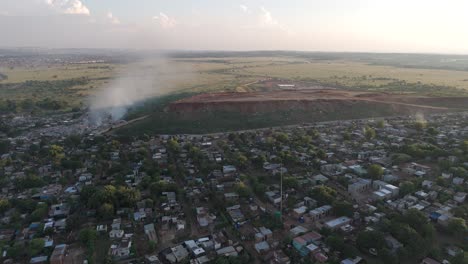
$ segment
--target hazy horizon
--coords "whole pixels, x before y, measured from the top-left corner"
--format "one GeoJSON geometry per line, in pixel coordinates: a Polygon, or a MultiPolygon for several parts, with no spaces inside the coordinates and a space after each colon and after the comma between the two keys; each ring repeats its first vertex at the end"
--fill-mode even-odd
{"type": "Polygon", "coordinates": [[[248,51],[271,50],[329,52],[413,53],[468,54],[468,18],[464,14],[468,7],[468,1],[452,0],[448,3],[434,0],[394,1],[339,0],[321,1],[294,0],[290,1],[267,1],[251,0],[223,2],[212,0],[191,1],[185,0],[177,1],[143,0],[136,2],[120,0],[0,0],[0,21],[5,37],[0,40],[0,47],[34,47],[58,49],[72,48],[200,51],[248,51]]]}

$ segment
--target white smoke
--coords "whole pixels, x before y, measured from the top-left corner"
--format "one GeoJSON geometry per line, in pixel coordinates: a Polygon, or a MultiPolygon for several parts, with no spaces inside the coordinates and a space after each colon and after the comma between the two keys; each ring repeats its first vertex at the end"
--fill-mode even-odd
{"type": "Polygon", "coordinates": [[[110,82],[110,84],[102,89],[94,96],[90,100],[90,122],[96,125],[99,125],[107,121],[114,121],[122,119],[129,109],[129,108],[142,102],[146,99],[160,95],[167,91],[181,78],[185,78],[190,71],[185,69],[183,71],[172,63],[163,58],[158,58],[142,62],[133,64],[129,66],[127,65],[118,78],[110,82]]]}

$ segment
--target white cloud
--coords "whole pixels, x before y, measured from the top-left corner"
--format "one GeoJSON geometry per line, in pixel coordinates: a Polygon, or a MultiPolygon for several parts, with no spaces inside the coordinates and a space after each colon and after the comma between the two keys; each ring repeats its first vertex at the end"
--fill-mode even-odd
{"type": "Polygon", "coordinates": [[[293,34],[293,32],[287,28],[287,27],[276,20],[273,16],[269,10],[268,11],[264,6],[260,7],[259,23],[260,27],[267,28],[276,28],[289,34],[293,34]]]}
{"type": "Polygon", "coordinates": [[[262,26],[268,26],[277,25],[279,24],[277,20],[273,18],[273,17],[270,11],[269,11],[264,7],[263,6],[260,8],[261,12],[261,13],[259,17],[261,27],[262,26]]]}
{"type": "Polygon", "coordinates": [[[160,11],[159,16],[154,16],[153,19],[159,22],[159,25],[164,29],[168,29],[173,28],[177,25],[177,21],[173,18],[169,17],[169,16],[162,12],[161,13],[160,11]]]}
{"type": "Polygon", "coordinates": [[[88,8],[79,0],[45,0],[45,3],[51,7],[59,12],[66,14],[83,15],[90,15],[90,12],[88,8]]]}
{"type": "Polygon", "coordinates": [[[240,9],[245,13],[250,13],[250,9],[245,5],[240,5],[240,9]]]}
{"type": "Polygon", "coordinates": [[[120,20],[116,17],[114,16],[112,12],[109,11],[106,16],[112,24],[120,24],[120,20]]]}

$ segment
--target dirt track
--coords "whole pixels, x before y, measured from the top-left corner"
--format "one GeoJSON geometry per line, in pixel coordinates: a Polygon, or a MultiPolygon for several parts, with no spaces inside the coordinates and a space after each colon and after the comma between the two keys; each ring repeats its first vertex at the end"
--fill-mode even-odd
{"type": "Polygon", "coordinates": [[[321,108],[331,111],[345,107],[352,107],[353,104],[365,104],[372,107],[378,104],[383,104],[391,107],[397,110],[400,108],[431,112],[463,109],[468,107],[468,98],[464,97],[452,97],[436,98],[420,96],[399,95],[375,92],[368,92],[350,91],[330,89],[316,89],[312,90],[287,90],[267,92],[235,93],[211,93],[198,95],[172,103],[168,109],[175,112],[194,112],[201,111],[220,110],[246,112],[261,112],[285,109],[312,109],[316,110],[321,108]]]}

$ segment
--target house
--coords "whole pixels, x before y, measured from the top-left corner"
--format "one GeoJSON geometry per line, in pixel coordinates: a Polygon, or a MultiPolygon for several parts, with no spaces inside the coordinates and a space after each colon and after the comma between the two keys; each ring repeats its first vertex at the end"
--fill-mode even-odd
{"type": "Polygon", "coordinates": [[[298,218],[302,216],[306,213],[308,208],[305,206],[301,206],[292,210],[294,211],[292,213],[295,218],[298,218]]]}
{"type": "Polygon", "coordinates": [[[362,262],[360,261],[364,260],[360,257],[356,257],[353,259],[349,258],[341,261],[340,264],[358,264],[362,262]]]}
{"type": "Polygon", "coordinates": [[[332,206],[328,205],[323,205],[325,206],[322,206],[313,210],[309,211],[309,215],[312,221],[316,221],[325,217],[329,215],[332,209],[332,206]]]}
{"type": "Polygon", "coordinates": [[[117,258],[124,258],[129,257],[131,252],[130,251],[132,244],[131,240],[127,239],[125,239],[120,242],[121,243],[111,245],[110,251],[110,255],[117,258]]]}
{"type": "Polygon", "coordinates": [[[210,215],[207,208],[203,207],[198,207],[196,208],[197,216],[197,221],[200,227],[207,227],[211,224],[212,224],[215,219],[216,219],[216,216],[212,215],[210,215]]]}
{"type": "Polygon", "coordinates": [[[298,236],[298,235],[306,233],[309,230],[302,226],[297,226],[293,228],[289,231],[292,236],[298,236]]]}
{"type": "Polygon", "coordinates": [[[96,231],[102,233],[100,232],[104,233],[107,232],[107,225],[103,224],[104,225],[98,225],[97,224],[96,231]]]}
{"type": "Polygon", "coordinates": [[[416,163],[412,162],[414,163],[407,164],[403,171],[411,175],[416,175],[414,176],[422,177],[429,173],[431,170],[432,169],[428,166],[423,165],[416,163]]]}
{"type": "Polygon", "coordinates": [[[281,250],[276,250],[272,252],[271,252],[265,256],[264,260],[269,264],[290,264],[291,262],[288,256],[281,250]]]}
{"type": "Polygon", "coordinates": [[[226,210],[231,217],[232,221],[237,223],[243,221],[245,218],[240,208],[240,205],[233,205],[235,206],[227,207],[226,210]]]}
{"type": "Polygon", "coordinates": [[[453,177],[452,183],[456,185],[462,185],[464,183],[464,179],[459,177],[455,177],[454,179],[453,177]]]}
{"type": "Polygon", "coordinates": [[[453,177],[453,173],[442,173],[441,176],[443,179],[451,179],[453,177]]]}
{"type": "Polygon", "coordinates": [[[237,201],[239,199],[239,195],[237,193],[231,192],[230,193],[226,193],[225,192],[224,197],[226,201],[237,201]]]}
{"type": "Polygon", "coordinates": [[[319,174],[314,176],[313,175],[310,179],[310,183],[311,181],[312,185],[320,185],[326,183],[329,179],[325,176],[321,174],[319,174]]]}
{"type": "Polygon", "coordinates": [[[403,244],[402,244],[396,239],[392,236],[390,235],[388,235],[384,237],[387,246],[393,254],[394,253],[400,248],[403,247],[403,244]]]}
{"type": "Polygon", "coordinates": [[[233,246],[226,246],[228,247],[221,248],[217,250],[216,251],[217,255],[222,256],[231,256],[235,257],[238,256],[238,253],[233,246]]]}
{"type": "Polygon", "coordinates": [[[458,255],[463,253],[464,252],[461,248],[454,246],[449,246],[445,248],[445,250],[450,257],[454,257],[458,255]]]}
{"type": "Polygon", "coordinates": [[[255,236],[258,240],[259,241],[266,240],[270,240],[273,236],[273,232],[269,229],[265,227],[260,227],[255,235],[255,236]]]}
{"type": "Polygon", "coordinates": [[[326,176],[336,176],[342,174],[344,170],[343,166],[339,164],[325,164],[327,165],[322,165],[320,168],[320,172],[326,176]]]}
{"type": "Polygon", "coordinates": [[[138,222],[139,221],[143,221],[145,220],[147,216],[146,215],[146,211],[145,213],[144,209],[140,209],[139,211],[133,213],[133,217],[134,221],[138,222]]]}
{"type": "Polygon", "coordinates": [[[294,238],[292,242],[293,247],[299,252],[301,256],[305,256],[311,253],[315,253],[318,248],[315,243],[317,243],[322,237],[321,235],[315,232],[310,232],[294,238]]]}
{"type": "Polygon", "coordinates": [[[327,222],[325,224],[326,227],[331,229],[334,230],[351,223],[352,221],[352,219],[344,216],[345,217],[340,217],[327,222]]]}
{"type": "Polygon", "coordinates": [[[113,219],[113,223],[111,225],[112,230],[119,230],[121,226],[121,219],[119,218],[115,218],[117,219],[113,219]]]}
{"type": "Polygon", "coordinates": [[[227,165],[223,166],[223,173],[224,175],[229,174],[237,173],[236,172],[237,170],[235,166],[231,165],[227,165]]]}
{"type": "Polygon", "coordinates": [[[48,256],[37,256],[39,257],[35,257],[31,258],[30,262],[28,263],[33,264],[44,264],[49,263],[48,260],[48,256]]]}
{"type": "Polygon", "coordinates": [[[263,254],[267,253],[270,249],[270,245],[265,241],[261,241],[263,242],[259,242],[254,245],[254,247],[257,252],[257,253],[262,254],[263,254]]]}
{"type": "Polygon", "coordinates": [[[373,188],[386,194],[389,193],[387,191],[389,191],[390,193],[389,197],[393,197],[398,196],[399,190],[399,188],[391,184],[389,184],[383,181],[378,180],[374,180],[372,184],[373,188]],[[388,190],[386,191],[384,190],[388,190]]]}
{"type": "Polygon", "coordinates": [[[457,192],[453,197],[454,200],[459,203],[463,203],[465,201],[467,194],[468,193],[462,192],[457,192]]]}
{"type": "Polygon", "coordinates": [[[433,259],[426,257],[428,258],[423,259],[421,262],[421,264],[441,264],[441,263],[433,259]]]}
{"type": "Polygon", "coordinates": [[[328,257],[324,254],[321,252],[317,252],[313,254],[313,256],[316,261],[316,262],[321,263],[326,263],[326,262],[328,259],[328,257]]]}
{"type": "Polygon", "coordinates": [[[424,180],[422,183],[422,187],[424,188],[431,189],[433,187],[434,183],[433,181],[428,180],[424,180]]]}
{"type": "Polygon", "coordinates": [[[114,229],[109,232],[109,237],[113,239],[120,238],[122,238],[124,235],[124,230],[116,229],[114,229]]]}
{"type": "Polygon", "coordinates": [[[67,245],[65,244],[60,244],[55,247],[51,255],[50,260],[50,264],[64,264],[65,262],[64,260],[67,248],[67,245]]]}
{"type": "Polygon", "coordinates": [[[360,165],[356,164],[357,165],[352,165],[348,167],[349,169],[353,171],[353,173],[354,173],[359,176],[363,176],[367,174],[367,170],[365,169],[360,165]]]}
{"type": "Polygon", "coordinates": [[[183,244],[188,251],[189,251],[192,256],[196,258],[201,256],[205,254],[205,250],[197,245],[197,243],[193,240],[188,240],[183,243],[183,244]]]}
{"type": "Polygon", "coordinates": [[[279,193],[278,192],[268,191],[266,192],[265,193],[265,194],[270,202],[274,204],[275,205],[276,205],[280,204],[281,200],[281,197],[279,193]]]}
{"type": "Polygon", "coordinates": [[[369,190],[371,186],[371,180],[367,179],[359,178],[357,178],[354,182],[348,185],[348,192],[352,195],[357,195],[357,194],[365,192],[369,190]]]}
{"type": "Polygon", "coordinates": [[[161,262],[156,254],[152,254],[154,255],[146,255],[145,258],[145,263],[152,264],[162,264],[162,262],[161,262]]]}
{"type": "Polygon", "coordinates": [[[149,240],[157,243],[158,240],[154,225],[155,224],[151,223],[144,226],[144,231],[146,235],[147,235],[149,240]]]}
{"type": "Polygon", "coordinates": [[[56,204],[51,206],[49,213],[49,216],[55,218],[63,218],[68,216],[70,209],[67,203],[61,203],[60,204],[56,204]]]}

